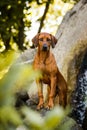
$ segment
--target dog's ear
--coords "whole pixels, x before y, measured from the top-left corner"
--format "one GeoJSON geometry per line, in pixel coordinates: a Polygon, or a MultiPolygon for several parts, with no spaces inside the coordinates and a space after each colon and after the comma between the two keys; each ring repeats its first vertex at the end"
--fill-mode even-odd
{"type": "Polygon", "coordinates": [[[56,40],[55,36],[51,35],[51,42],[52,48],[54,48],[57,42],[57,38],[56,40]]]}
{"type": "Polygon", "coordinates": [[[38,34],[34,36],[32,40],[34,48],[35,47],[39,46],[38,45],[39,39],[39,32],[38,34]]]}

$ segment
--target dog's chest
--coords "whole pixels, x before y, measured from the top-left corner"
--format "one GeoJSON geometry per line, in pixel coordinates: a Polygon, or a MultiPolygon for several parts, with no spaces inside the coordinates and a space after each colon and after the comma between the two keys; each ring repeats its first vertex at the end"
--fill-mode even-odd
{"type": "Polygon", "coordinates": [[[49,75],[54,72],[57,71],[57,65],[54,57],[53,54],[50,54],[50,56],[44,59],[42,57],[41,60],[38,56],[38,54],[36,57],[34,63],[34,68],[41,71],[44,75],[49,75]]]}
{"type": "Polygon", "coordinates": [[[39,61],[38,65],[38,69],[41,70],[42,73],[45,74],[50,74],[52,70],[51,66],[49,65],[51,64],[40,63],[39,61]]]}
{"type": "Polygon", "coordinates": [[[51,71],[52,71],[50,67],[50,66],[47,65],[43,63],[38,62],[40,63],[37,64],[37,68],[42,72],[42,78],[41,78],[43,82],[44,83],[49,84],[50,83],[50,79],[51,71]]]}

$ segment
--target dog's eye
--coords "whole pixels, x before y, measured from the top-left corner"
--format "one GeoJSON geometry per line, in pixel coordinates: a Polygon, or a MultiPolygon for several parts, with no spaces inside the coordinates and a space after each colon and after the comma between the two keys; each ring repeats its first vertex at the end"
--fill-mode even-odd
{"type": "Polygon", "coordinates": [[[38,39],[41,41],[43,41],[43,38],[38,39]]]}
{"type": "Polygon", "coordinates": [[[47,38],[47,41],[51,41],[51,39],[47,38]]]}

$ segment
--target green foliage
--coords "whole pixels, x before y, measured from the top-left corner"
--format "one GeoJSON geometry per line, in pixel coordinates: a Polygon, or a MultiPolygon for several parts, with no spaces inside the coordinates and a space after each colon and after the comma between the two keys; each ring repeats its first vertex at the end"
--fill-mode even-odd
{"type": "MultiPolygon", "coordinates": [[[[39,22],[40,26],[40,31],[43,27],[43,32],[44,30],[44,29],[49,31],[48,28],[53,28],[50,33],[54,33],[54,29],[55,31],[60,22],[59,22],[61,18],[60,16],[63,16],[62,10],[64,10],[63,7],[65,8],[67,8],[63,6],[68,2],[68,3],[72,3],[70,6],[74,4],[73,3],[72,0],[58,0],[60,1],[52,0],[16,0],[4,0],[0,2],[0,37],[0,41],[6,46],[4,46],[6,50],[8,50],[12,48],[16,48],[11,45],[16,45],[18,49],[23,50],[29,47],[29,42],[30,34],[28,34],[28,42],[26,39],[26,31],[29,32],[30,28],[33,24],[34,23],[32,22],[37,23],[39,22]],[[46,6],[47,4],[47,3],[51,6],[46,6]],[[64,4],[62,3],[65,2],[64,4]]],[[[38,28],[34,25],[34,33],[36,29],[38,32],[38,28]]],[[[0,42],[0,46],[2,46],[1,44],[0,42]]],[[[76,1],[78,0],[74,0],[76,1]]],[[[32,37],[32,34],[31,35],[32,37]]]]}
{"type": "Polygon", "coordinates": [[[11,51],[6,52],[8,53],[1,53],[0,56],[0,80],[2,78],[6,71],[7,73],[9,66],[11,66],[11,65],[17,57],[18,55],[15,51],[15,53],[11,51]]]}
{"type": "Polygon", "coordinates": [[[64,3],[69,2],[75,1],[74,2],[76,3],[80,1],[81,0],[62,0],[64,3]]]}
{"type": "Polygon", "coordinates": [[[24,114],[25,118],[24,122],[27,128],[30,128],[32,130],[71,130],[71,128],[74,124],[75,126],[75,121],[73,119],[66,117],[67,113],[67,110],[69,114],[69,109],[64,110],[64,109],[58,106],[55,107],[50,111],[45,114],[47,115],[43,117],[40,113],[37,113],[37,112],[25,107],[22,109],[22,113],[24,114]]]}
{"type": "Polygon", "coordinates": [[[20,116],[14,107],[10,106],[2,106],[4,107],[0,107],[0,119],[1,125],[0,125],[2,129],[2,130],[6,129],[10,127],[9,124],[10,123],[15,125],[16,126],[20,125],[21,123],[22,125],[22,120],[20,116]]]}
{"type": "Polygon", "coordinates": [[[54,130],[54,128],[58,126],[62,120],[64,118],[65,114],[63,109],[59,107],[55,107],[52,111],[48,112],[46,116],[44,117],[43,117],[38,113],[34,111],[30,110],[32,109],[27,108],[23,108],[22,111],[26,117],[25,122],[29,123],[26,125],[31,126],[29,127],[33,130],[54,130]]]}
{"type": "Polygon", "coordinates": [[[0,2],[0,26],[1,24],[0,33],[1,35],[0,36],[5,45],[6,49],[9,49],[10,47],[10,39],[13,38],[14,43],[17,43],[19,48],[20,49],[22,50],[23,49],[24,37],[25,37],[24,34],[24,27],[26,26],[30,27],[31,25],[31,21],[26,20],[26,15],[23,13],[24,9],[27,10],[31,7],[28,5],[26,5],[26,2],[29,2],[30,4],[31,0],[15,0],[17,1],[11,0],[12,1],[8,0],[4,0],[0,2]]]}
{"type": "MultiPolygon", "coordinates": [[[[32,67],[28,65],[28,66],[23,65],[19,64],[19,65],[15,63],[15,59],[19,56],[13,52],[9,52],[9,53],[4,54],[6,55],[1,55],[0,59],[1,65],[0,63],[1,69],[2,73],[3,71],[3,76],[1,76],[0,83],[0,121],[1,125],[0,123],[1,130],[10,129],[10,124],[12,128],[16,128],[17,126],[22,124],[22,122],[23,122],[21,117],[17,110],[16,110],[14,106],[15,104],[15,99],[14,95],[16,91],[18,88],[17,89],[17,85],[19,82],[23,82],[21,83],[24,84],[24,82],[28,82],[30,86],[30,84],[31,80],[35,80],[35,78],[39,76],[39,73],[35,72],[32,67]]],[[[26,89],[25,88],[28,86],[26,85],[27,86],[23,86],[21,87],[26,87],[22,89],[26,89]]],[[[23,88],[21,88],[19,88],[21,89],[23,88]]]]}
{"type": "Polygon", "coordinates": [[[30,85],[32,81],[41,76],[39,72],[33,70],[32,66],[20,64],[19,65],[16,61],[17,56],[18,58],[18,53],[10,52],[3,55],[2,54],[0,58],[1,66],[1,71],[3,71],[3,76],[1,76],[0,83],[0,130],[14,130],[17,128],[19,128],[25,130],[56,130],[57,127],[57,130],[70,130],[70,128],[73,124],[72,121],[67,121],[65,124],[61,125],[62,119],[63,121],[67,113],[68,112],[63,109],[64,108],[56,107],[52,110],[46,113],[46,116],[41,116],[41,114],[33,110],[32,110],[28,107],[24,107],[19,110],[21,111],[19,111],[14,107],[15,103],[15,96],[16,91],[21,91],[21,89],[27,90],[27,89],[30,85]],[[20,83],[21,81],[21,85],[20,83]]]}
{"type": "Polygon", "coordinates": [[[18,45],[18,49],[23,50],[27,47],[24,47],[24,43],[26,42],[25,38],[26,37],[25,35],[25,31],[27,27],[28,31],[31,26],[31,22],[32,23],[31,19],[28,19],[29,15],[33,12],[28,11],[32,8],[30,7],[34,4],[31,2],[37,3],[39,7],[39,4],[47,3],[45,2],[47,1],[43,1],[40,3],[39,0],[38,1],[36,0],[14,0],[16,1],[12,0],[4,0],[0,2],[0,26],[1,24],[0,31],[0,38],[3,42],[5,46],[6,50],[12,49],[11,48],[10,42],[11,38],[13,39],[13,43],[16,43],[18,45]],[[32,3],[31,5],[29,4],[32,3]]]}

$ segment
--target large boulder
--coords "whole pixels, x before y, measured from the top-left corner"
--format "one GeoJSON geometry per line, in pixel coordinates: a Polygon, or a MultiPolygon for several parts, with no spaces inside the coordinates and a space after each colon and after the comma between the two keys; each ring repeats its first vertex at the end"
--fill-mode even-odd
{"type": "Polygon", "coordinates": [[[78,71],[80,66],[85,53],[86,53],[87,49],[87,1],[85,0],[80,0],[80,2],[75,5],[69,12],[67,12],[60,26],[57,31],[56,36],[56,37],[58,40],[56,47],[53,51],[54,54],[59,68],[62,73],[67,81],[68,85],[69,93],[72,91],[76,83],[76,77],[78,73],[78,71]]]}

